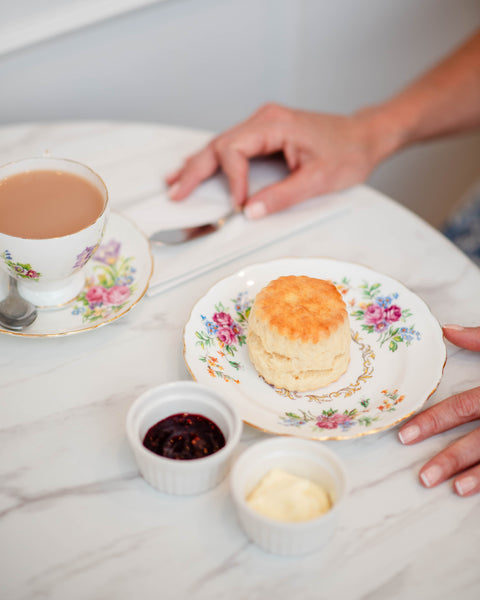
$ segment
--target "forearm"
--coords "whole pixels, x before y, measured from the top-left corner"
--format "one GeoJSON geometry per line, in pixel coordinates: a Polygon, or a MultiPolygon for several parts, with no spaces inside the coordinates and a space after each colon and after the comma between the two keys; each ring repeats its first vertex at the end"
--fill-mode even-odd
{"type": "Polygon", "coordinates": [[[480,30],[456,51],[394,97],[381,104],[359,111],[359,118],[366,121],[371,129],[375,147],[375,158],[379,162],[391,154],[414,143],[463,132],[480,127],[480,30]]]}

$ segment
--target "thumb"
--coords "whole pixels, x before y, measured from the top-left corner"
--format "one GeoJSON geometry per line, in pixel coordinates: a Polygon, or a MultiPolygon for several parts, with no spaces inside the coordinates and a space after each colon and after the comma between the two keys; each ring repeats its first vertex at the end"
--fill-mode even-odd
{"type": "Polygon", "coordinates": [[[247,217],[251,219],[256,219],[279,211],[289,207],[302,201],[324,192],[322,188],[323,180],[319,171],[313,176],[309,170],[303,168],[293,172],[287,177],[281,181],[266,187],[251,196],[247,201],[245,205],[245,212],[247,217]]]}
{"type": "Polygon", "coordinates": [[[464,327],[457,325],[443,325],[443,333],[448,340],[458,346],[469,350],[480,351],[480,327],[464,327]]]}

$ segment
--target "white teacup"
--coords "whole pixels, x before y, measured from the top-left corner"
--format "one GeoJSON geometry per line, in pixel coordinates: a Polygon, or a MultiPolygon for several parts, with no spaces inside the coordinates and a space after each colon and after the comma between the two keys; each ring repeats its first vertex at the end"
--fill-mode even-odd
{"type": "Polygon", "coordinates": [[[39,239],[33,239],[26,237],[19,237],[2,233],[2,225],[0,220],[0,267],[17,279],[19,292],[25,298],[39,307],[54,307],[63,305],[75,299],[83,287],[85,280],[84,266],[99,246],[105,229],[109,208],[107,188],[101,178],[87,166],[71,160],[47,157],[20,160],[0,167],[0,183],[8,177],[22,173],[48,170],[76,175],[90,182],[100,193],[104,201],[103,209],[95,222],[88,224],[71,234],[39,239]]]}

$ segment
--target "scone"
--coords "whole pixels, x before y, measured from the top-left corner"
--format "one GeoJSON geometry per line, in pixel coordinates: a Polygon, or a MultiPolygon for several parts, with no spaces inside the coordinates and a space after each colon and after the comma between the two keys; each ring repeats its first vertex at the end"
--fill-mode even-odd
{"type": "Polygon", "coordinates": [[[335,381],[346,371],[349,362],[351,337],[348,315],[342,296],[332,282],[305,276],[284,276],[272,281],[257,294],[248,321],[247,345],[250,358],[257,371],[269,384],[292,391],[306,391],[325,386],[335,381]]]}

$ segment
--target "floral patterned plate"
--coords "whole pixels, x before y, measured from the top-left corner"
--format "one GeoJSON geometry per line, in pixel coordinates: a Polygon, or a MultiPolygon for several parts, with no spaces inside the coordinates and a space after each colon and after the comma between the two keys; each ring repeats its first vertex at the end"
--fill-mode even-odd
{"type": "Polygon", "coordinates": [[[213,386],[236,402],[245,423],[267,432],[320,440],[345,439],[378,432],[398,423],[419,409],[438,386],[446,359],[446,350],[440,325],[422,300],[396,280],[359,265],[329,259],[309,258],[285,258],[261,264],[254,264],[219,282],[195,305],[184,332],[184,355],[186,363],[194,379],[213,386]],[[347,371],[340,379],[326,387],[309,392],[294,393],[268,385],[257,373],[249,359],[246,344],[248,317],[256,294],[270,281],[280,275],[303,275],[332,280],[341,292],[348,308],[352,335],[350,364],[347,371]]]}
{"type": "MultiPolygon", "coordinates": [[[[44,337],[59,336],[83,332],[111,323],[129,311],[146,293],[153,270],[153,259],[147,239],[128,219],[116,213],[111,213],[101,245],[86,266],[86,281],[83,289],[74,301],[60,308],[52,309],[40,309],[36,321],[22,332],[15,332],[4,329],[0,326],[0,333],[28,337],[44,337]]],[[[0,298],[7,294],[8,276],[1,270],[0,275],[0,298]]]]}

